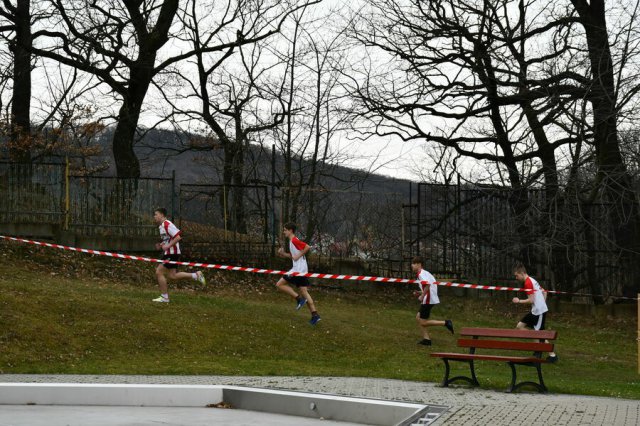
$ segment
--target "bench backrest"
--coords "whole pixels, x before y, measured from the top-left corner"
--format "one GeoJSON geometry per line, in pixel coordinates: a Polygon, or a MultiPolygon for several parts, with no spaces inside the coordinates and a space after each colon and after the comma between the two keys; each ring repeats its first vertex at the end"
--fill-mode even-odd
{"type": "Polygon", "coordinates": [[[554,345],[551,343],[545,343],[544,340],[555,340],[557,337],[557,332],[552,330],[544,330],[540,331],[532,330],[504,329],[480,328],[462,328],[460,335],[466,337],[458,339],[458,346],[463,347],[470,348],[473,353],[476,348],[482,349],[513,350],[539,352],[552,352],[554,345]]]}

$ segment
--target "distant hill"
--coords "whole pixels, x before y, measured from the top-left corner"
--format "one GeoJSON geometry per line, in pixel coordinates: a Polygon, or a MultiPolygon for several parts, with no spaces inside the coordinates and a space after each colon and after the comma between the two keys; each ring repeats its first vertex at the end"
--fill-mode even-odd
{"type": "MultiPolygon", "coordinates": [[[[146,177],[171,177],[174,171],[177,183],[207,183],[216,184],[221,183],[222,179],[218,172],[221,168],[223,156],[222,149],[207,147],[201,137],[169,130],[154,129],[148,131],[136,146],[135,150],[141,163],[142,175],[146,177]]],[[[397,193],[409,197],[409,180],[368,173],[361,170],[337,165],[325,164],[318,184],[327,189],[382,193],[397,193]]],[[[266,147],[251,145],[246,162],[252,168],[248,179],[249,183],[267,183],[271,181],[271,146],[266,147]]],[[[93,160],[98,161],[107,160],[112,166],[104,173],[107,175],[115,175],[115,167],[111,152],[112,130],[108,129],[99,141],[104,147],[105,156],[93,160]]],[[[284,168],[284,158],[276,150],[276,182],[281,179],[284,168]]],[[[310,168],[310,162],[300,158],[295,158],[294,170],[310,168]]]]}

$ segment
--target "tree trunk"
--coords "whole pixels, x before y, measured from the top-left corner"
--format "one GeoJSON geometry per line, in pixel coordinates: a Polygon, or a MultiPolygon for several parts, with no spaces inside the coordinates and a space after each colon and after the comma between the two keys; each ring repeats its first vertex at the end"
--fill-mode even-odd
{"type": "MultiPolygon", "coordinates": [[[[306,237],[309,241],[313,238],[317,224],[315,209],[316,193],[314,189],[316,183],[318,158],[321,140],[320,127],[320,114],[322,106],[321,81],[322,71],[320,63],[317,57],[318,53],[316,51],[316,61],[318,68],[316,75],[316,97],[315,114],[314,118],[315,122],[315,138],[314,149],[312,157],[311,172],[308,185],[309,189],[307,212],[307,218],[306,237]]],[[[329,130],[327,127],[327,133],[329,130]]]]}
{"type": "Polygon", "coordinates": [[[558,232],[557,228],[563,221],[566,205],[564,196],[560,193],[555,152],[547,137],[545,130],[530,102],[526,102],[521,105],[539,150],[545,184],[544,189],[544,205],[541,219],[538,225],[538,235],[545,240],[547,246],[550,250],[551,258],[548,262],[556,280],[556,284],[562,282],[563,290],[572,291],[573,276],[575,272],[573,266],[567,259],[567,249],[573,245],[572,239],[573,234],[569,232],[558,232]]]}
{"type": "Polygon", "coordinates": [[[227,218],[227,228],[230,228],[229,223],[229,217],[233,221],[231,213],[232,210],[230,206],[229,199],[230,190],[233,179],[233,163],[235,160],[235,152],[233,144],[231,141],[225,138],[223,141],[223,152],[224,156],[223,161],[223,168],[222,179],[224,187],[220,197],[220,206],[221,206],[223,215],[227,218]]]}
{"type": "MultiPolygon", "coordinates": [[[[588,98],[593,108],[594,141],[598,174],[598,180],[601,184],[604,197],[612,206],[609,212],[612,225],[618,224],[614,230],[614,239],[623,252],[623,264],[632,271],[631,276],[636,276],[640,269],[638,262],[640,219],[638,204],[631,177],[627,171],[620,151],[617,127],[617,102],[615,88],[614,68],[609,44],[604,0],[593,0],[588,3],[584,0],[572,0],[581,20],[585,30],[593,79],[588,98]]],[[[640,290],[640,283],[636,282],[636,292],[640,290]]]]}
{"type": "Polygon", "coordinates": [[[31,79],[31,55],[29,49],[32,43],[30,5],[30,0],[18,0],[15,15],[15,21],[16,35],[12,48],[14,56],[13,77],[13,93],[11,111],[11,146],[10,155],[12,160],[18,162],[29,162],[31,158],[30,123],[31,79]]]}
{"type": "Polygon", "coordinates": [[[117,177],[122,178],[140,178],[140,165],[134,150],[134,144],[141,104],[131,99],[125,99],[120,109],[118,116],[119,120],[114,133],[112,146],[116,169],[117,177]]]}
{"type": "Polygon", "coordinates": [[[128,88],[123,97],[123,103],[119,111],[117,124],[113,138],[113,152],[118,178],[139,178],[141,173],[139,162],[134,150],[134,146],[137,128],[142,106],[148,89],[154,76],[153,71],[156,56],[155,52],[151,52],[139,58],[130,70],[131,76],[128,88]]]}
{"type": "Polygon", "coordinates": [[[245,192],[244,183],[244,135],[241,126],[241,116],[238,111],[237,120],[237,131],[240,132],[236,138],[235,143],[235,156],[232,169],[233,187],[233,206],[234,228],[237,232],[243,233],[247,233],[247,223],[245,215],[244,202],[244,196],[245,192]]]}
{"type": "Polygon", "coordinates": [[[521,176],[517,166],[509,137],[502,120],[498,99],[497,81],[492,63],[489,54],[481,48],[476,51],[477,70],[487,90],[487,99],[491,107],[490,114],[491,120],[496,136],[498,145],[503,153],[503,163],[506,168],[511,190],[508,201],[514,217],[519,248],[518,253],[519,260],[525,263],[531,273],[537,273],[533,268],[537,262],[535,257],[530,235],[531,231],[525,221],[530,204],[528,198],[527,188],[523,187],[521,176]]]}
{"type": "Polygon", "coordinates": [[[582,205],[582,209],[584,212],[584,222],[583,227],[585,246],[587,258],[586,267],[587,276],[586,277],[590,292],[594,295],[593,298],[594,304],[603,304],[605,300],[600,296],[602,293],[602,287],[598,278],[596,266],[597,264],[596,250],[593,231],[594,226],[593,222],[593,211],[595,207],[593,204],[587,202],[582,205]]]}

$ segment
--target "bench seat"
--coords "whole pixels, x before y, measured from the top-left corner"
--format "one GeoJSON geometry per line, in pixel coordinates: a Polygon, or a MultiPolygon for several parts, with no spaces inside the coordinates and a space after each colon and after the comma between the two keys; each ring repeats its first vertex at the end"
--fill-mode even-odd
{"type": "Polygon", "coordinates": [[[532,357],[521,357],[507,356],[491,355],[475,354],[453,353],[431,353],[432,357],[453,359],[468,360],[496,361],[501,362],[528,363],[547,363],[546,359],[530,356],[532,357]]]}

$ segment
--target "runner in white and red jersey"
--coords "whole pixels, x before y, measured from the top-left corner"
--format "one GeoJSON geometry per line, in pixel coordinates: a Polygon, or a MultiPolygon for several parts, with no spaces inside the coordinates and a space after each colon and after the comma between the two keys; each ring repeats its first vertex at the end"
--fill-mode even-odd
{"type": "MultiPolygon", "coordinates": [[[[154,212],[154,220],[159,227],[161,242],[156,244],[156,248],[163,251],[162,260],[173,261],[179,261],[181,253],[180,249],[181,231],[172,222],[167,219],[167,212],[165,208],[157,208],[154,212]]],[[[162,263],[156,269],[156,276],[161,293],[160,297],[153,299],[154,302],[168,303],[169,299],[167,281],[167,277],[172,280],[187,279],[197,280],[203,284],[207,284],[205,278],[201,271],[190,273],[177,271],[178,265],[169,263],[162,263]]]]}
{"type": "Polygon", "coordinates": [[[292,259],[293,264],[291,269],[276,283],[276,287],[281,291],[293,297],[296,301],[296,309],[298,310],[306,304],[311,313],[310,325],[315,325],[321,319],[317,311],[313,300],[308,291],[308,287],[310,284],[308,277],[293,274],[298,273],[304,274],[308,273],[308,267],[305,255],[310,251],[311,247],[307,244],[296,237],[296,224],[287,222],[284,226],[284,236],[289,239],[289,253],[285,252],[281,247],[278,251],[279,256],[292,259]],[[291,287],[287,283],[295,285],[299,289],[300,295],[291,287]]]}
{"type": "Polygon", "coordinates": [[[428,283],[418,283],[419,291],[415,291],[414,294],[421,302],[420,310],[416,316],[416,320],[421,331],[423,339],[417,343],[421,345],[430,346],[432,343],[428,331],[428,327],[439,326],[445,326],[453,335],[454,331],[452,321],[448,319],[443,321],[441,320],[433,320],[429,319],[432,308],[436,305],[440,303],[437,290],[437,284],[431,284],[437,281],[429,272],[423,269],[424,260],[420,257],[413,257],[411,264],[412,271],[417,274],[417,280],[424,281],[428,283]]]}
{"type": "MultiPolygon", "coordinates": [[[[517,281],[523,283],[523,286],[528,296],[525,300],[514,297],[512,301],[517,304],[532,304],[531,312],[524,316],[517,324],[517,329],[525,329],[544,330],[548,308],[546,301],[547,294],[537,281],[528,275],[524,264],[517,264],[514,268],[514,274],[517,281]]],[[[558,361],[558,357],[554,352],[550,352],[547,361],[554,363],[558,361]]]]}

